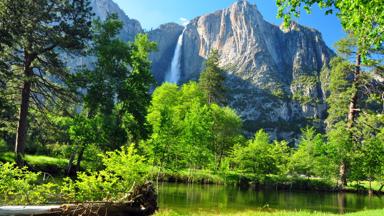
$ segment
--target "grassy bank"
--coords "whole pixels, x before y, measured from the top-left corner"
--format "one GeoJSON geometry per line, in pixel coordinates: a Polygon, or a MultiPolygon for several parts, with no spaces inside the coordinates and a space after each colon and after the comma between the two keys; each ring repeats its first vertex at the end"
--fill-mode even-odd
{"type": "MultiPolygon", "coordinates": [[[[160,172],[154,167],[152,174],[152,178],[155,180],[157,179],[162,182],[179,183],[213,184],[234,185],[256,189],[267,189],[290,190],[321,191],[336,192],[341,190],[337,186],[337,181],[330,179],[299,177],[301,176],[288,176],[266,175],[261,177],[256,175],[243,173],[234,171],[218,172],[207,170],[192,170],[194,169],[176,171],[164,170],[160,172]]],[[[349,182],[348,186],[344,189],[345,192],[368,193],[369,187],[369,181],[361,181],[359,182],[349,182]]],[[[372,183],[372,188],[375,193],[382,194],[382,183],[376,181],[372,183]]]]}
{"type": "Polygon", "coordinates": [[[332,181],[327,181],[322,179],[314,178],[290,177],[285,176],[267,175],[262,177],[251,174],[246,174],[234,171],[222,172],[216,172],[208,170],[184,170],[176,171],[166,170],[161,172],[156,171],[152,173],[152,178],[157,180],[157,176],[159,181],[175,183],[186,183],[209,184],[218,184],[235,185],[243,187],[248,187],[256,189],[275,189],[290,190],[292,189],[301,190],[334,191],[336,183],[332,181]]]}
{"type": "MultiPolygon", "coordinates": [[[[41,155],[25,155],[25,160],[28,165],[30,170],[38,172],[37,171],[49,173],[53,175],[61,175],[65,173],[65,170],[68,165],[68,160],[59,158],[52,157],[41,155]]],[[[15,154],[12,152],[6,152],[0,154],[0,162],[15,162],[15,154]]]]}
{"type": "MultiPolygon", "coordinates": [[[[160,170],[156,167],[151,168],[151,178],[154,182],[158,180],[162,182],[181,183],[211,184],[234,185],[256,189],[270,189],[287,190],[338,191],[337,185],[336,181],[317,178],[307,178],[303,177],[268,175],[262,176],[234,171],[228,171],[224,172],[207,170],[193,169],[188,169],[175,171],[169,170],[160,170]]],[[[25,159],[31,171],[39,171],[49,173],[55,176],[63,176],[68,165],[68,159],[57,158],[41,155],[26,155],[25,159]]],[[[369,181],[361,181],[359,182],[350,182],[346,190],[349,192],[359,192],[363,193],[368,192],[369,186],[369,181]]],[[[15,162],[15,156],[13,152],[6,152],[4,153],[0,153],[0,162],[15,162]]],[[[382,189],[382,182],[372,182],[372,189],[377,192],[382,189]]],[[[87,164],[87,160],[82,162],[81,170],[89,170],[92,168],[87,164]]]]}
{"type": "MultiPolygon", "coordinates": [[[[232,212],[219,212],[199,211],[188,213],[180,213],[175,211],[169,210],[162,210],[155,214],[155,216],[213,216],[217,215],[226,216],[279,216],[335,216],[339,214],[326,213],[318,212],[296,211],[264,211],[246,210],[239,212],[234,211],[232,212]]],[[[347,216],[375,216],[384,215],[384,210],[369,210],[365,211],[345,214],[343,215],[347,216]]]]}

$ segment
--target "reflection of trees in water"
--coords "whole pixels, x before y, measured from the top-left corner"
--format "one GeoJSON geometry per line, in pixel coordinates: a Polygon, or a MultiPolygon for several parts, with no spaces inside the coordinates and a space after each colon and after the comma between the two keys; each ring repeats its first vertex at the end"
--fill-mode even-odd
{"type": "Polygon", "coordinates": [[[384,197],[376,196],[369,197],[367,194],[341,193],[332,193],[308,191],[297,192],[289,191],[263,190],[242,190],[236,187],[217,185],[181,184],[166,184],[160,184],[159,193],[159,202],[160,208],[164,207],[169,208],[175,208],[182,209],[187,212],[193,212],[194,209],[199,209],[223,213],[223,212],[238,211],[244,209],[259,209],[268,208],[284,210],[296,210],[319,211],[338,213],[344,213],[364,210],[365,209],[381,209],[384,204],[384,197]]]}
{"type": "Polygon", "coordinates": [[[340,214],[344,214],[345,213],[346,203],[346,197],[345,193],[341,192],[342,193],[338,193],[338,206],[339,212],[340,214]]]}

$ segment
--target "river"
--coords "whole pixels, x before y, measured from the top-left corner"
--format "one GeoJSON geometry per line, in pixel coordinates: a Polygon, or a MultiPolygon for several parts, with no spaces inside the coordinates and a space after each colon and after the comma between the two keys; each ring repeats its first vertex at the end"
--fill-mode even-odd
{"type": "Polygon", "coordinates": [[[300,192],[267,190],[262,191],[248,190],[242,190],[236,187],[219,185],[178,184],[164,183],[159,183],[159,195],[158,200],[160,209],[170,209],[182,213],[198,211],[216,212],[220,213],[250,210],[270,209],[287,210],[302,210],[338,213],[354,212],[369,209],[382,209],[384,206],[384,196],[370,196],[362,194],[344,193],[312,192],[308,192],[304,191],[300,192]]]}

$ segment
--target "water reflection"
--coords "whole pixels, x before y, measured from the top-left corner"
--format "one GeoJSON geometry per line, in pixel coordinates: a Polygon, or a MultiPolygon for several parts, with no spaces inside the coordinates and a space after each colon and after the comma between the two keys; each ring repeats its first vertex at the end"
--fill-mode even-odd
{"type": "Polygon", "coordinates": [[[265,191],[241,190],[236,187],[212,185],[180,184],[172,184],[164,183],[159,185],[159,204],[160,208],[164,208],[173,209],[185,212],[198,210],[227,212],[228,211],[240,211],[245,209],[254,210],[265,208],[292,210],[301,210],[320,211],[338,213],[353,212],[368,209],[381,209],[384,205],[384,200],[377,196],[371,196],[359,194],[343,193],[305,192],[273,191],[265,191]]]}

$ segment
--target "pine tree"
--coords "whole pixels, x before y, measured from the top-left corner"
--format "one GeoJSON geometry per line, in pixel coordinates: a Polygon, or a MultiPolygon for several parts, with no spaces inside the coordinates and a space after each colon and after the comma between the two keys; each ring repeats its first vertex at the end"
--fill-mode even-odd
{"type": "Polygon", "coordinates": [[[225,105],[226,101],[225,88],[224,84],[225,78],[224,72],[219,66],[219,55],[217,50],[212,50],[208,57],[208,58],[205,64],[205,68],[200,75],[199,84],[205,95],[209,103],[207,104],[216,103],[220,105],[225,105]]]}
{"type": "MultiPolygon", "coordinates": [[[[329,114],[327,121],[330,130],[343,131],[339,125],[344,125],[348,133],[342,135],[348,135],[344,140],[348,140],[344,146],[340,144],[340,149],[344,149],[344,153],[338,156],[340,160],[339,175],[342,188],[347,185],[347,177],[348,173],[350,156],[348,155],[355,145],[360,142],[361,137],[355,137],[355,126],[362,111],[367,109],[364,104],[368,96],[376,92],[380,93],[379,83],[373,83],[372,76],[366,76],[369,74],[361,71],[363,69],[374,70],[381,67],[381,58],[376,58],[382,54],[382,48],[370,48],[366,54],[366,64],[363,64],[361,60],[362,56],[357,41],[353,36],[349,35],[348,37],[339,41],[336,45],[340,57],[334,58],[331,63],[332,68],[331,72],[329,88],[331,94],[327,100],[329,107],[329,114]],[[338,124],[339,128],[335,128],[338,124]]],[[[338,139],[342,134],[338,136],[332,136],[338,139]]]]}
{"type": "Polygon", "coordinates": [[[7,36],[0,41],[0,50],[3,64],[7,65],[11,76],[17,77],[20,82],[21,98],[16,139],[15,150],[18,165],[23,165],[22,154],[23,156],[26,143],[29,109],[31,100],[39,107],[44,107],[44,101],[50,100],[54,102],[56,98],[72,98],[68,91],[68,86],[71,75],[60,58],[60,54],[65,52],[72,53],[82,51],[90,37],[90,22],[92,15],[89,0],[67,0],[63,1],[51,0],[2,0],[0,3],[0,18],[1,34],[7,36]]]}

